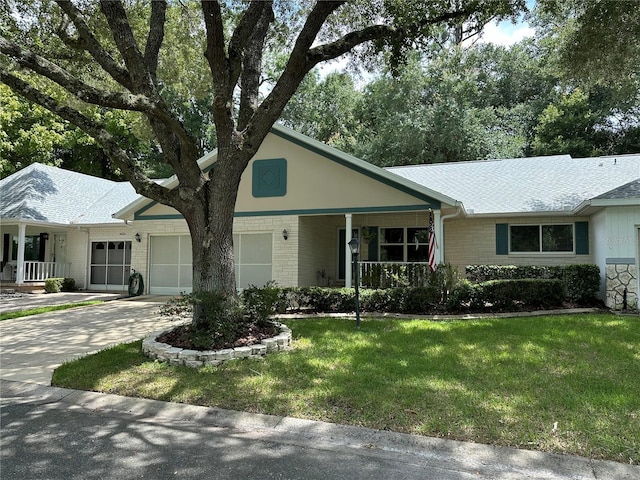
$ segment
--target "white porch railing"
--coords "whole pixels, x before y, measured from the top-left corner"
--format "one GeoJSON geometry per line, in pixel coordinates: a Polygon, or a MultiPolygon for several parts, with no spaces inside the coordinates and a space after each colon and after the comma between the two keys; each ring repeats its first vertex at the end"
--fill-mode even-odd
{"type": "Polygon", "coordinates": [[[428,282],[431,272],[428,262],[379,262],[366,261],[359,262],[360,268],[360,285],[367,288],[389,288],[407,286],[425,286],[428,282]]]}
{"type": "Polygon", "coordinates": [[[25,261],[23,264],[24,282],[32,282],[43,281],[49,278],[63,278],[67,277],[70,271],[71,263],[44,262],[32,261],[25,261]]]}

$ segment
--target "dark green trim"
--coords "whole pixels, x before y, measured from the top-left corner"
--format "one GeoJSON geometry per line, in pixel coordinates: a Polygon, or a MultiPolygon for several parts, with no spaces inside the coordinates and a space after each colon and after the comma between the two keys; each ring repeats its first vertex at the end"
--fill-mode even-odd
{"type": "MultiPolygon", "coordinates": [[[[145,217],[141,217],[141,214],[158,204],[158,202],[153,200],[150,203],[138,210],[134,213],[134,220],[142,219],[145,217]]],[[[157,216],[153,216],[151,217],[155,217],[157,216]]],[[[181,214],[180,217],[182,218],[181,214]]]]}
{"type": "Polygon", "coordinates": [[[430,208],[435,209],[438,207],[426,204],[420,205],[391,206],[373,207],[353,207],[317,209],[278,210],[270,211],[236,212],[234,216],[239,217],[267,216],[302,215],[319,215],[355,213],[373,213],[396,212],[402,212],[425,211],[430,208]]]}
{"type": "Polygon", "coordinates": [[[134,220],[171,220],[184,219],[184,217],[180,214],[170,214],[158,215],[138,216],[137,213],[134,217],[134,220]]]}
{"type": "Polygon", "coordinates": [[[588,222],[584,221],[575,222],[575,253],[578,255],[589,255],[589,229],[588,222]]]}
{"type": "Polygon", "coordinates": [[[278,197],[285,196],[287,191],[287,161],[283,158],[275,159],[263,159],[255,160],[252,165],[252,194],[255,198],[278,197]]]}
{"type": "Polygon", "coordinates": [[[496,255],[508,255],[509,251],[509,224],[496,224],[496,255]]]}
{"type": "Polygon", "coordinates": [[[405,185],[399,183],[383,175],[366,169],[335,154],[326,151],[316,146],[301,140],[287,133],[272,128],[270,132],[277,136],[326,158],[366,176],[417,198],[432,205],[431,208],[437,209],[441,209],[441,202],[429,196],[415,190],[405,185]]]}
{"type": "MultiPolygon", "coordinates": [[[[272,216],[305,215],[331,215],[351,213],[387,213],[425,211],[430,208],[435,209],[435,206],[422,204],[422,205],[389,206],[375,207],[368,207],[313,209],[283,210],[261,211],[237,212],[233,216],[237,218],[251,217],[272,216]]],[[[181,214],[148,215],[146,216],[135,214],[134,220],[159,220],[184,219],[181,214]]]]}

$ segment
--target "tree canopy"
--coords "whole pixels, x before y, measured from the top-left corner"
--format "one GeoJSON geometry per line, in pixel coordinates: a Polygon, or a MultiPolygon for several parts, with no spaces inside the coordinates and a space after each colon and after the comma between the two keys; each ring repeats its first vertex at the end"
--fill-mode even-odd
{"type": "MultiPolygon", "coordinates": [[[[235,203],[241,175],[307,74],[317,65],[352,52],[361,57],[388,52],[392,64],[400,64],[409,49],[430,44],[440,38],[442,31],[450,28],[469,36],[490,20],[509,17],[525,7],[524,0],[477,0],[459,1],[375,0],[301,2],[294,0],[271,1],[181,2],[128,0],[124,1],[11,0],[0,6],[0,81],[30,101],[41,106],[84,131],[98,143],[110,161],[130,181],[138,193],[176,209],[185,218],[192,237],[194,291],[215,291],[235,294],[232,227],[235,203]],[[179,180],[177,188],[170,190],[151,180],[133,151],[135,146],[109,132],[102,111],[126,111],[140,119],[140,125],[133,124],[129,132],[139,140],[148,139],[179,180]],[[197,161],[209,144],[217,147],[217,167],[208,173],[200,171],[197,161]],[[267,80],[265,67],[272,44],[282,47],[278,55],[282,58],[267,80]],[[215,137],[210,139],[211,130],[200,118],[202,113],[215,124],[215,137]],[[184,72],[194,70],[202,75],[186,82],[184,72]]],[[[194,310],[194,326],[206,328],[202,311],[194,310]]]]}

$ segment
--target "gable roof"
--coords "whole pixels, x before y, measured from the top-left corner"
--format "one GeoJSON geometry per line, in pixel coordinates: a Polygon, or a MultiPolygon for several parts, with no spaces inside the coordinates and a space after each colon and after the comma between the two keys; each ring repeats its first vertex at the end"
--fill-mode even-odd
{"type": "Polygon", "coordinates": [[[122,221],[112,218],[111,214],[139,196],[128,182],[116,182],[38,163],[34,163],[0,181],[0,216],[5,222],[11,220],[68,225],[73,224],[89,224],[120,223],[122,221]]]}
{"type": "Polygon", "coordinates": [[[543,214],[574,211],[584,202],[602,195],[637,195],[635,179],[640,179],[640,155],[624,155],[613,157],[573,158],[567,154],[555,156],[536,157],[395,167],[387,168],[391,172],[452,197],[462,202],[468,214],[483,215],[532,213],[543,214]],[[620,189],[632,179],[631,185],[620,189]]]}
{"type": "MultiPolygon", "coordinates": [[[[410,180],[369,163],[281,125],[275,124],[268,135],[273,135],[321,156],[349,169],[381,182],[394,188],[422,199],[432,199],[445,204],[454,206],[459,204],[456,200],[433,189],[428,186],[418,184],[410,180]]],[[[126,219],[135,218],[134,215],[154,203],[151,199],[141,197],[113,214],[117,218],[126,219]]],[[[203,171],[207,171],[217,160],[217,149],[206,154],[198,160],[199,166],[203,171]]],[[[160,184],[167,188],[175,188],[178,184],[178,178],[174,175],[160,184]]]]}

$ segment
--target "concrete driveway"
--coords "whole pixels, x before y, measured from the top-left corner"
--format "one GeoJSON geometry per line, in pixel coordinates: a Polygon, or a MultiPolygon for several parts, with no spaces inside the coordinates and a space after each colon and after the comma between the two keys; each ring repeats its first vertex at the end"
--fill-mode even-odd
{"type": "MultiPolygon", "coordinates": [[[[64,362],[105,348],[120,343],[132,341],[145,337],[148,333],[175,325],[169,318],[160,316],[158,312],[162,304],[169,297],[146,296],[127,299],[112,300],[104,303],[9,320],[0,322],[0,378],[10,380],[50,385],[54,369],[64,362]]],[[[85,297],[75,296],[76,301],[83,301],[85,297]]],[[[34,306],[31,298],[30,303],[23,308],[34,306]]],[[[45,301],[48,295],[38,295],[45,301]]],[[[55,299],[51,296],[49,302],[55,299]]]]}

